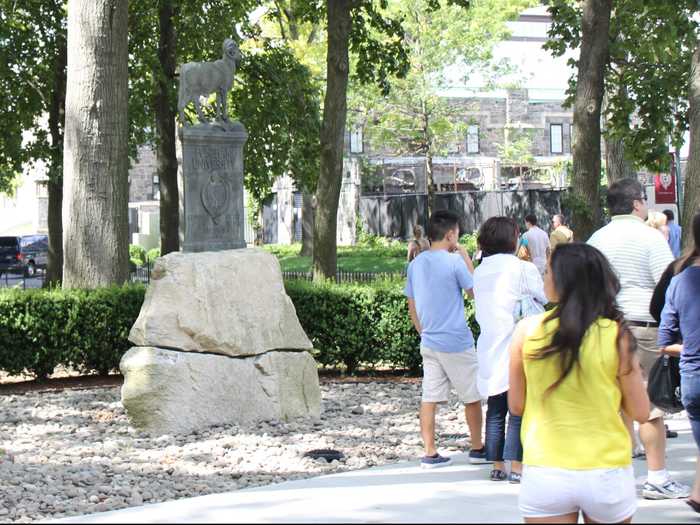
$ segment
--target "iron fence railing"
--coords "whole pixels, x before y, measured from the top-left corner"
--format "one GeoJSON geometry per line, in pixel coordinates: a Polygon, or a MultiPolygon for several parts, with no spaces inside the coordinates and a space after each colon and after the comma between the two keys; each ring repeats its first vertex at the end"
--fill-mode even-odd
{"type": "MultiPolygon", "coordinates": [[[[339,271],[336,274],[336,283],[343,283],[372,282],[380,279],[389,278],[401,278],[406,276],[405,272],[398,272],[394,273],[386,272],[361,272],[339,271]]],[[[312,272],[288,271],[282,271],[283,279],[294,280],[304,280],[311,281],[313,277],[312,272]]]]}

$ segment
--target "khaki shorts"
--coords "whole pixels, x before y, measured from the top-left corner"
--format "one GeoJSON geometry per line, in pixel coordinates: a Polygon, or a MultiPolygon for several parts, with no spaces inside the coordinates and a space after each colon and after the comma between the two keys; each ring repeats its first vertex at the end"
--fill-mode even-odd
{"type": "Polygon", "coordinates": [[[477,388],[477,377],[478,367],[476,351],[473,347],[463,352],[450,353],[434,351],[421,346],[421,354],[423,361],[422,401],[440,403],[447,402],[451,386],[455,390],[460,401],[467,404],[482,400],[477,388]]]}
{"type": "MultiPolygon", "coordinates": [[[[630,326],[630,330],[636,339],[637,343],[637,353],[640,363],[645,384],[648,379],[648,374],[651,369],[660,356],[659,348],[657,343],[658,327],[646,327],[630,326]]],[[[665,412],[652,404],[649,420],[656,419],[665,415],[665,412]]]]}

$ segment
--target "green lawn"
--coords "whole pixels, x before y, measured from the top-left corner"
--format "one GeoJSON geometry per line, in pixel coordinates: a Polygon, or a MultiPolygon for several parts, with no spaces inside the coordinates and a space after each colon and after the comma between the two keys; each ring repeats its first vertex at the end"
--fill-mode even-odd
{"type": "MultiPolygon", "coordinates": [[[[358,246],[338,247],[338,267],[339,271],[358,272],[387,273],[400,273],[404,271],[406,266],[405,255],[405,248],[399,246],[376,248],[358,246]]],[[[283,271],[306,272],[311,271],[311,258],[299,256],[300,244],[290,246],[274,245],[266,245],[265,249],[276,255],[283,271]]]]}
{"type": "MultiPolygon", "coordinates": [[[[405,259],[401,258],[390,258],[378,256],[355,255],[355,256],[338,257],[338,267],[339,271],[358,272],[389,273],[401,273],[405,267],[405,259]]],[[[309,272],[311,268],[311,258],[299,256],[278,256],[282,271],[309,272]]]]}

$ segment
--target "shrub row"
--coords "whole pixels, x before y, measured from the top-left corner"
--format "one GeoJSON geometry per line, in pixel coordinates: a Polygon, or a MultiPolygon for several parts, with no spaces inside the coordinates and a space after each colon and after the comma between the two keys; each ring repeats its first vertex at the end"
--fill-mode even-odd
{"type": "MultiPolygon", "coordinates": [[[[13,374],[28,372],[39,378],[49,376],[57,365],[69,366],[81,371],[105,374],[117,368],[122,355],[129,349],[128,333],[138,315],[144,296],[144,287],[131,286],[93,290],[13,290],[0,292],[0,370],[13,374]]],[[[419,339],[410,322],[406,300],[402,293],[403,282],[395,280],[366,284],[329,284],[321,285],[300,281],[287,281],[286,289],[295,306],[300,322],[314,344],[314,356],[320,364],[329,367],[345,366],[350,373],[360,366],[387,366],[417,371],[420,367],[419,339]]],[[[471,328],[477,335],[478,329],[473,317],[472,302],[466,302],[471,328]]]]}
{"type": "Polygon", "coordinates": [[[11,374],[28,372],[39,378],[45,378],[60,364],[85,372],[107,373],[118,366],[119,360],[129,347],[128,333],[138,314],[143,301],[145,289],[141,286],[129,286],[91,290],[12,290],[0,292],[0,369],[11,374]]]}

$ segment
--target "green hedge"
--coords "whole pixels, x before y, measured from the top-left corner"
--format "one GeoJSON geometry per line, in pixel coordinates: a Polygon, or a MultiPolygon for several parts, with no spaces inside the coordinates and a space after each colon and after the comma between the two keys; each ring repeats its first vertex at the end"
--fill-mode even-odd
{"type": "Polygon", "coordinates": [[[130,345],[127,339],[129,331],[139,312],[143,301],[145,289],[141,286],[130,286],[121,288],[107,288],[95,290],[13,290],[0,292],[0,369],[11,374],[30,372],[38,378],[45,378],[60,364],[73,367],[84,372],[96,372],[104,374],[118,366],[119,360],[130,345]]]}
{"type": "MultiPolygon", "coordinates": [[[[143,286],[132,286],[92,290],[13,290],[0,292],[0,369],[12,374],[28,372],[39,378],[47,377],[59,363],[86,372],[106,373],[117,368],[122,355],[131,346],[127,339],[129,331],[139,313],[145,290],[143,286]]],[[[287,281],[287,292],[295,305],[300,322],[314,344],[314,356],[320,364],[329,367],[345,366],[350,373],[361,366],[387,366],[418,371],[420,367],[419,339],[411,324],[401,281],[380,281],[371,285],[328,284],[318,285],[301,281],[287,281]]],[[[466,304],[472,330],[478,335],[478,327],[474,321],[471,300],[466,304]]]]}

